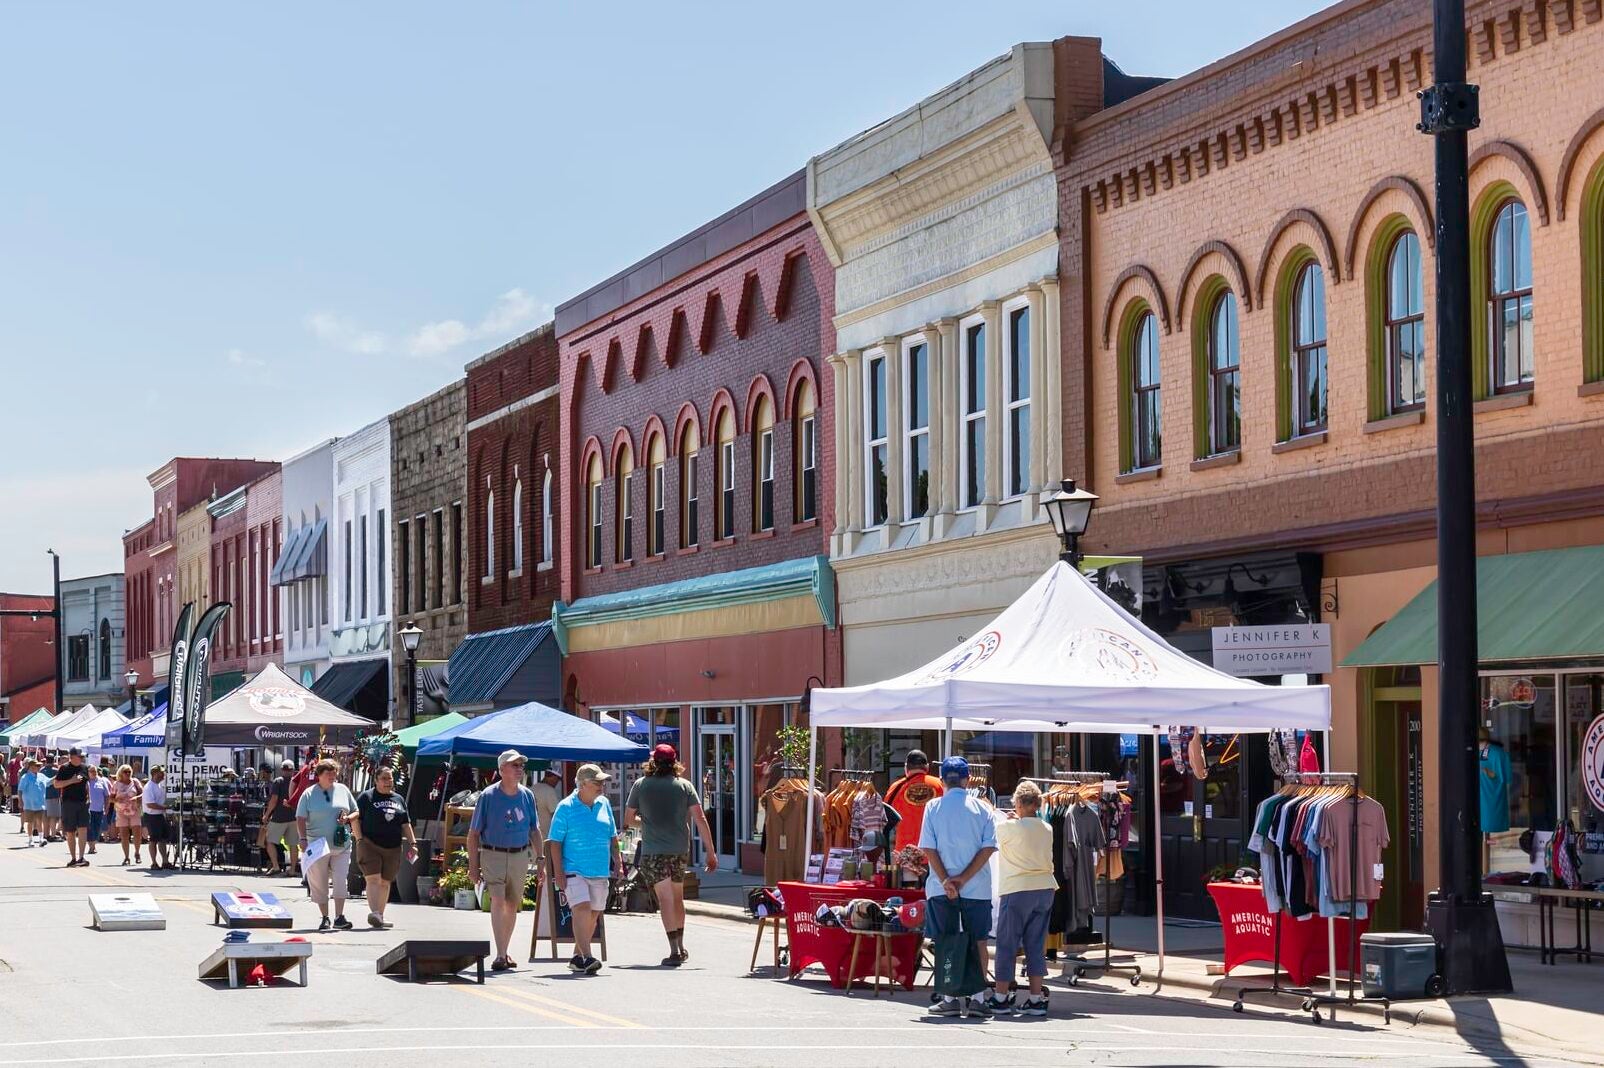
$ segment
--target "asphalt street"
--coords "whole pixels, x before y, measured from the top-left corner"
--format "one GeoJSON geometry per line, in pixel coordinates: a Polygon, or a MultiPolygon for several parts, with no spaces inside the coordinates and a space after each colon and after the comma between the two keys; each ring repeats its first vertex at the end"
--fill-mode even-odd
{"type": "MultiPolygon", "coordinates": [[[[656,916],[611,916],[607,968],[597,977],[572,977],[562,961],[528,963],[529,918],[519,925],[519,970],[477,984],[464,980],[413,984],[375,974],[377,956],[406,937],[489,937],[485,914],[418,906],[391,906],[395,930],[315,933],[316,910],[295,882],[219,873],[157,873],[118,866],[121,851],[103,847],[88,869],[66,869],[64,846],[25,849],[12,816],[0,827],[0,1005],[4,1005],[0,1065],[157,1062],[172,1065],[329,1062],[345,1066],[432,1065],[450,1061],[627,1064],[634,1068],[761,1065],[842,1066],[953,1062],[974,1065],[1350,1065],[1384,1061],[1399,1066],[1551,1065],[1571,1062],[1525,1058],[1501,1045],[1472,1045],[1447,1033],[1342,1020],[1317,1026],[1296,1015],[1263,1011],[1234,1016],[1227,1008],[1096,980],[1054,990],[1050,1017],[962,1021],[927,1017],[925,990],[889,998],[835,992],[821,975],[777,982],[760,957],[758,972],[748,973],[754,931],[747,925],[692,917],[686,934],[691,961],[676,970],[659,966],[666,948],[656,916]],[[307,989],[287,982],[237,989],[197,979],[197,965],[221,940],[207,895],[223,889],[273,890],[292,905],[300,934],[315,944],[307,989]],[[90,927],[89,894],[131,889],[154,893],[168,920],[165,931],[104,933],[90,927]]],[[[367,911],[358,899],[349,910],[359,924],[367,911]]],[[[252,937],[275,941],[287,932],[268,931],[252,937]]]]}

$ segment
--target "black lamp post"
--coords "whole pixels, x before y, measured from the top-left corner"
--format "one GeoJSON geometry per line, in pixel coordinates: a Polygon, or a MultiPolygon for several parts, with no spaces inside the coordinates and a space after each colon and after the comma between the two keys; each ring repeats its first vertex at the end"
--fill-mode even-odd
{"type": "Polygon", "coordinates": [[[1045,506],[1054,529],[1060,539],[1062,548],[1060,559],[1078,569],[1082,559],[1077,540],[1086,532],[1092,510],[1099,498],[1096,494],[1077,488],[1074,479],[1063,479],[1060,484],[1060,490],[1047,500],[1045,506]]]}
{"type": "Polygon", "coordinates": [[[139,713],[137,697],[137,686],[140,676],[139,671],[129,668],[124,677],[128,692],[131,718],[137,718],[139,713]]]}
{"type": "Polygon", "coordinates": [[[409,726],[416,722],[418,710],[417,688],[416,652],[424,632],[411,621],[397,633],[406,652],[407,681],[404,690],[408,704],[408,709],[405,726],[409,726]]]}

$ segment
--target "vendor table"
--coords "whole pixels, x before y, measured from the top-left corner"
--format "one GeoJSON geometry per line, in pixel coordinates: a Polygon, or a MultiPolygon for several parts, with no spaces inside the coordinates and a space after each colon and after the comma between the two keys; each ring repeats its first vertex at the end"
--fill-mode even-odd
{"type": "Polygon", "coordinates": [[[819,905],[838,905],[859,897],[883,903],[890,897],[900,897],[904,903],[923,900],[923,890],[881,888],[853,882],[828,885],[782,882],[778,888],[784,900],[789,946],[789,978],[797,977],[809,963],[823,964],[835,989],[849,989],[852,981],[882,975],[882,968],[892,982],[912,991],[923,937],[921,932],[881,933],[874,940],[874,960],[868,963],[869,971],[859,971],[856,949],[862,939],[843,928],[819,925],[815,917],[819,905]]]}
{"type": "MultiPolygon", "coordinates": [[[[1250,962],[1274,963],[1276,916],[1268,911],[1260,884],[1210,883],[1208,889],[1218,911],[1224,934],[1224,963],[1226,975],[1239,965],[1250,962]]],[[[1295,986],[1308,986],[1317,976],[1348,972],[1352,935],[1349,926],[1352,921],[1341,917],[1335,920],[1336,959],[1333,972],[1328,955],[1328,925],[1326,919],[1317,915],[1301,921],[1283,913],[1280,918],[1280,964],[1295,986]]],[[[1359,935],[1368,930],[1368,920],[1358,920],[1357,925],[1359,935]]]]}
{"type": "Polygon", "coordinates": [[[1591,914],[1594,909],[1604,906],[1604,892],[1563,888],[1486,884],[1483,888],[1495,896],[1519,899],[1520,894],[1535,899],[1539,909],[1540,963],[1553,966],[1561,953],[1574,953],[1577,961],[1591,963],[1593,952],[1591,942],[1591,914]],[[1569,947],[1556,946],[1555,917],[1560,906],[1573,909],[1576,928],[1575,943],[1569,947]]]}

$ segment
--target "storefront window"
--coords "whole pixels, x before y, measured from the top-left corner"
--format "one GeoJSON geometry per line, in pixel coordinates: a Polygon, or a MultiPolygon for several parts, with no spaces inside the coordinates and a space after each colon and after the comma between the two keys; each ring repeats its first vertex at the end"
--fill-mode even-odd
{"type": "MultiPolygon", "coordinates": [[[[1022,777],[1037,775],[1035,755],[1036,735],[1029,733],[994,730],[980,731],[954,731],[954,750],[973,765],[990,765],[986,783],[1000,798],[1011,793],[1022,777]]],[[[988,769],[974,769],[977,774],[988,769]]]]}
{"type": "Polygon", "coordinates": [[[1487,844],[1489,871],[1525,871],[1532,863],[1518,841],[1525,830],[1551,832],[1558,820],[1558,788],[1556,783],[1557,709],[1556,678],[1552,675],[1498,675],[1481,678],[1483,742],[1479,782],[1481,823],[1487,844]]]}
{"type": "MultiPolygon", "coordinates": [[[[1565,783],[1567,816],[1578,831],[1595,833],[1604,832],[1604,813],[1590,798],[1584,778],[1585,739],[1593,719],[1604,713],[1604,673],[1565,676],[1566,746],[1566,768],[1565,783]]],[[[1581,854],[1583,881],[1588,882],[1604,877],[1604,855],[1587,852],[1581,854]]]]}

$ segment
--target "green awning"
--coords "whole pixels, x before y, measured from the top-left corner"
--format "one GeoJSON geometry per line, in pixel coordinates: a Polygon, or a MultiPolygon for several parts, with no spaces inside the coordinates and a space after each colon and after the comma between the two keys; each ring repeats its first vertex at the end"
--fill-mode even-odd
{"type": "MultiPolygon", "coordinates": [[[[1478,654],[1482,662],[1549,660],[1604,657],[1604,545],[1478,558],[1477,564],[1478,654]]],[[[1438,661],[1437,618],[1437,583],[1433,582],[1341,662],[1346,668],[1432,664],[1438,661]]]]}
{"type": "Polygon", "coordinates": [[[467,717],[455,712],[451,712],[416,724],[401,730],[394,732],[408,758],[414,756],[418,745],[421,740],[466,721],[467,717]]]}
{"type": "Polygon", "coordinates": [[[11,745],[10,736],[15,733],[25,735],[33,728],[53,718],[51,713],[43,707],[29,714],[21,720],[0,730],[0,745],[11,745]]]}

